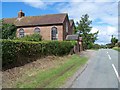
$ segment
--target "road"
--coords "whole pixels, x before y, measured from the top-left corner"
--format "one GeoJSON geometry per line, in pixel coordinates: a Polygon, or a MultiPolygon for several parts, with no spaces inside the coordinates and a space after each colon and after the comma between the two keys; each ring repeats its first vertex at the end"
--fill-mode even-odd
{"type": "Polygon", "coordinates": [[[101,49],[99,50],[95,53],[95,54],[89,61],[89,63],[87,67],[77,79],[72,83],[71,88],[118,88],[118,87],[120,80],[118,73],[118,56],[120,53],[117,53],[119,52],[111,49],[101,49]]]}

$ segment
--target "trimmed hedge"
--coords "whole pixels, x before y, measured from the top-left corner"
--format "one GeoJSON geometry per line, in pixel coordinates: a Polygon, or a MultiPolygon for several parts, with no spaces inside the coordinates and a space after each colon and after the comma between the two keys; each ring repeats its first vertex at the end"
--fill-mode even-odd
{"type": "Polygon", "coordinates": [[[42,36],[39,34],[34,34],[30,35],[27,35],[21,38],[17,38],[19,37],[14,38],[14,40],[18,40],[27,41],[33,41],[37,42],[42,41],[42,36]]]}
{"type": "Polygon", "coordinates": [[[31,58],[37,58],[48,55],[55,55],[60,56],[64,55],[69,54],[70,50],[73,48],[76,43],[75,41],[49,41],[33,42],[28,41],[12,40],[3,40],[1,41],[2,43],[2,62],[3,67],[10,64],[17,64],[17,63],[19,64],[20,62],[24,62],[26,59],[23,60],[23,57],[30,59],[31,58]]]}

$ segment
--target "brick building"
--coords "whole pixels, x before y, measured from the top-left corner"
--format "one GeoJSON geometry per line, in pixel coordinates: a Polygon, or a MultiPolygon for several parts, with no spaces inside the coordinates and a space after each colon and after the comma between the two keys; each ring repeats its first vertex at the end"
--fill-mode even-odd
{"type": "Polygon", "coordinates": [[[24,37],[26,35],[30,35],[35,33],[39,33],[42,37],[43,40],[61,40],[61,41],[66,39],[66,36],[69,35],[73,34],[74,26],[74,22],[73,20],[69,20],[68,15],[67,13],[57,14],[53,14],[38,16],[25,16],[25,15],[22,11],[22,10],[18,12],[18,17],[16,18],[5,18],[3,19],[3,23],[13,24],[17,26],[17,30],[16,35],[18,37],[24,37]]]}

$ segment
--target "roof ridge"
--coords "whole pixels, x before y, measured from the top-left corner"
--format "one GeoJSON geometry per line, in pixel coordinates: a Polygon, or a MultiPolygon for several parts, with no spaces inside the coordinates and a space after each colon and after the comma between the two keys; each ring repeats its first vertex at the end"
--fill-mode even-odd
{"type": "Polygon", "coordinates": [[[61,14],[66,15],[69,13],[57,13],[55,14],[45,14],[33,16],[24,16],[27,17],[35,17],[44,16],[57,15],[63,15],[61,14]]]}
{"type": "Polygon", "coordinates": [[[68,15],[67,13],[59,13],[57,14],[50,14],[35,16],[26,16],[19,18],[7,18],[3,19],[6,20],[3,22],[10,23],[14,23],[14,24],[19,26],[22,25],[20,26],[25,25],[29,25],[34,24],[34,25],[39,24],[43,25],[41,24],[53,24],[57,23],[55,24],[62,23],[63,23],[65,19],[68,15]]]}
{"type": "MultiPolygon", "coordinates": [[[[57,13],[55,14],[46,14],[34,16],[23,16],[26,17],[37,17],[44,16],[57,15],[63,15],[61,14],[66,15],[68,15],[68,13],[57,13]]],[[[1,18],[4,19],[17,19],[19,17],[14,17],[12,18],[1,18]]]]}
{"type": "Polygon", "coordinates": [[[16,19],[18,17],[14,17],[12,18],[1,18],[4,19],[16,19]]]}

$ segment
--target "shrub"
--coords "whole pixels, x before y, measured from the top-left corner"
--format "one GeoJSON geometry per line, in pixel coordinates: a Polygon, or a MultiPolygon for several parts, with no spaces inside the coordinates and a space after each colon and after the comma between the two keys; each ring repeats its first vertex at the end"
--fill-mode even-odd
{"type": "Polygon", "coordinates": [[[39,34],[33,34],[31,35],[27,35],[24,37],[20,38],[16,38],[13,40],[17,40],[28,41],[34,41],[38,42],[42,40],[42,36],[39,34]]]}
{"type": "Polygon", "coordinates": [[[120,42],[119,42],[115,45],[118,47],[120,47],[120,42]]]}
{"type": "Polygon", "coordinates": [[[94,44],[93,47],[95,49],[100,49],[102,47],[98,44],[94,44]]]}
{"type": "Polygon", "coordinates": [[[23,59],[23,57],[28,58],[36,58],[47,55],[57,55],[59,56],[69,54],[70,50],[73,48],[76,43],[77,42],[71,41],[49,41],[33,42],[28,41],[12,40],[3,40],[1,41],[2,43],[2,58],[3,67],[8,65],[11,64],[16,64],[22,62],[20,63],[25,62],[26,62],[26,59],[23,59]]]}
{"type": "Polygon", "coordinates": [[[2,30],[0,30],[0,33],[2,33],[2,39],[14,39],[12,38],[16,37],[16,33],[17,27],[15,25],[11,24],[2,24],[2,30]]]}
{"type": "Polygon", "coordinates": [[[120,47],[120,42],[118,42],[118,47],[120,47]]]}

